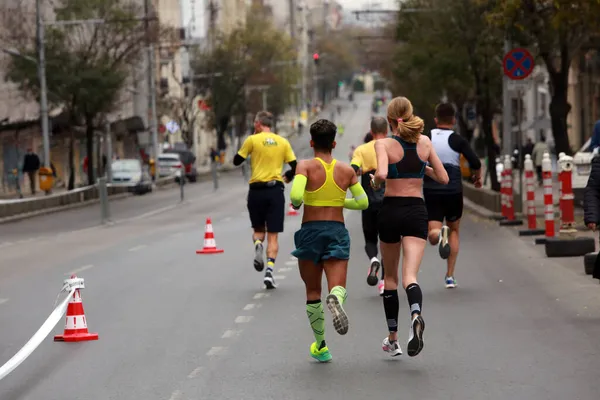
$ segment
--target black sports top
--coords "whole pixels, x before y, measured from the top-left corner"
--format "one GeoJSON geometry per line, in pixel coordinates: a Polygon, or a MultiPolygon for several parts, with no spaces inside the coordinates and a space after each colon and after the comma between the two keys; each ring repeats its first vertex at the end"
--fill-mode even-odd
{"type": "Polygon", "coordinates": [[[390,165],[389,163],[387,179],[398,179],[419,178],[423,178],[425,174],[425,168],[427,163],[421,160],[417,152],[417,143],[409,143],[405,141],[398,136],[391,136],[400,143],[404,151],[404,155],[402,159],[396,163],[390,165]]]}

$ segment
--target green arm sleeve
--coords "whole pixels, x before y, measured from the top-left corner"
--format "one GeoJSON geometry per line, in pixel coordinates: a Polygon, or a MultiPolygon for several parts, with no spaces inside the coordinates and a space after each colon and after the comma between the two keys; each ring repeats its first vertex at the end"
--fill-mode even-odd
{"type": "Polygon", "coordinates": [[[307,176],[297,174],[294,178],[291,190],[290,196],[292,204],[296,207],[299,207],[303,201],[303,197],[307,182],[307,176]]]}
{"type": "Polygon", "coordinates": [[[353,196],[353,199],[346,199],[345,202],[344,207],[348,209],[355,210],[363,210],[367,209],[369,204],[367,195],[364,190],[360,183],[357,183],[351,186],[350,190],[353,196]]]}

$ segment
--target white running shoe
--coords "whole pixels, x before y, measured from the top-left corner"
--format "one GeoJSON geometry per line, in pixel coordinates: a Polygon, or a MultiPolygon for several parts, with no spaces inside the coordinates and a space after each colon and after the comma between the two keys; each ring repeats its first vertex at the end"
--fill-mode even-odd
{"type": "Polygon", "coordinates": [[[422,350],[424,346],[423,338],[423,334],[425,326],[423,318],[419,315],[412,320],[407,347],[407,352],[410,357],[414,357],[418,355],[422,350]]]}
{"type": "Polygon", "coordinates": [[[448,259],[448,258],[450,254],[450,247],[448,238],[449,234],[449,230],[448,226],[444,225],[441,229],[440,233],[439,248],[439,253],[442,259],[448,259]]]}
{"type": "Polygon", "coordinates": [[[454,277],[446,277],[445,280],[445,287],[449,289],[451,288],[455,288],[458,286],[454,277]]]}
{"type": "Polygon", "coordinates": [[[254,267],[256,271],[260,272],[264,270],[263,246],[264,245],[260,242],[255,245],[255,256],[253,261],[254,267]]]}
{"type": "Polygon", "coordinates": [[[400,346],[399,345],[398,341],[390,342],[389,337],[387,337],[383,340],[382,345],[382,350],[394,357],[402,355],[402,351],[400,346]]]}

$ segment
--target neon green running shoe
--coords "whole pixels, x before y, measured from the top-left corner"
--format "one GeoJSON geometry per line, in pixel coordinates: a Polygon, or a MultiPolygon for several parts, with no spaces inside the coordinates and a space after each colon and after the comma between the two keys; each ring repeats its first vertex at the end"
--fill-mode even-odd
{"type": "Polygon", "coordinates": [[[312,357],[320,362],[324,363],[332,360],[332,357],[327,346],[326,346],[319,350],[316,342],[315,342],[311,344],[310,351],[312,357]]]}

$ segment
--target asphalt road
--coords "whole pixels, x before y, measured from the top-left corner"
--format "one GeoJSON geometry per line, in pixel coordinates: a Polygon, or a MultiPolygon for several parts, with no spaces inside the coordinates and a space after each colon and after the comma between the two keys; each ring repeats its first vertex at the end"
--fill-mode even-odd
{"type": "MultiPolygon", "coordinates": [[[[86,279],[86,288],[82,291],[88,326],[100,335],[99,342],[54,343],[50,337],[16,370],[0,382],[0,400],[68,400],[327,399],[361,400],[402,398],[449,399],[597,400],[600,387],[597,377],[600,366],[600,286],[588,278],[540,255],[540,250],[508,230],[467,214],[462,233],[462,250],[457,271],[459,289],[444,289],[444,266],[433,246],[427,249],[419,280],[424,291],[425,349],[416,359],[403,356],[392,360],[379,347],[387,331],[381,298],[366,283],[366,264],[359,212],[347,212],[347,224],[353,240],[348,282],[350,330],[346,336],[337,336],[327,315],[327,340],[335,361],[329,364],[317,364],[309,357],[308,348],[313,339],[305,312],[304,289],[290,253],[301,217],[286,217],[286,231],[281,237],[275,276],[280,286],[274,292],[262,289],[262,276],[252,268],[252,245],[245,203],[246,186],[240,180],[228,188],[172,210],[110,226],[70,232],[0,249],[0,365],[16,353],[48,316],[63,279],[73,272],[86,279]],[[202,244],[205,217],[212,217],[217,244],[226,251],[219,256],[199,256],[194,253],[202,244]]],[[[349,143],[361,140],[369,120],[368,97],[362,96],[359,111],[344,114],[347,129],[335,155],[346,161],[349,143]]],[[[408,308],[403,299],[399,332],[408,335],[408,308]]],[[[54,332],[62,333],[62,321],[54,332]]]]}

